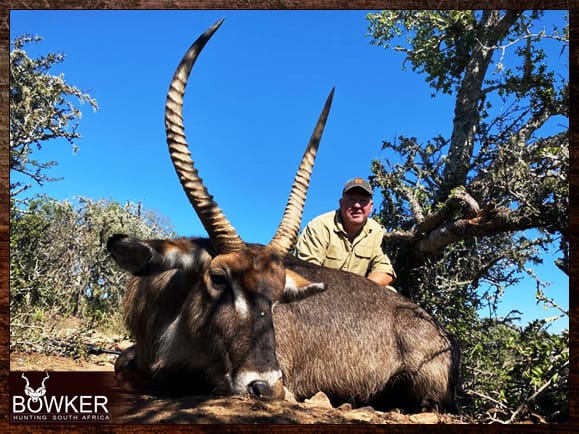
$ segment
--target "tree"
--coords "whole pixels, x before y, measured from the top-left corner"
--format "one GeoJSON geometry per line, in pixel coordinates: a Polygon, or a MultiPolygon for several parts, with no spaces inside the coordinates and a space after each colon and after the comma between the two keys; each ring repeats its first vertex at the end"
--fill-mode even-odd
{"type": "MultiPolygon", "coordinates": [[[[10,171],[25,175],[41,185],[46,181],[54,181],[45,171],[55,165],[54,161],[38,161],[33,156],[34,148],[41,149],[47,141],[62,138],[69,142],[76,151],[75,140],[81,136],[77,131],[81,112],[72,102],[73,97],[82,103],[87,102],[96,110],[98,106],[96,101],[90,95],[67,83],[62,74],[57,76],[49,74],[50,68],[64,60],[64,55],[51,53],[36,59],[30,58],[24,49],[26,43],[39,42],[42,38],[26,35],[16,38],[12,43],[12,49],[10,53],[10,144],[9,165],[10,171]]],[[[10,183],[10,194],[14,197],[30,187],[22,182],[10,183]]]]}
{"type": "MultiPolygon", "coordinates": [[[[526,272],[536,279],[538,297],[544,301],[544,284],[527,265],[539,263],[541,253],[558,241],[560,256],[556,263],[563,272],[569,272],[568,199],[569,138],[568,133],[568,76],[550,65],[568,49],[568,23],[553,29],[542,28],[542,11],[386,11],[368,15],[372,44],[400,51],[415,72],[422,74],[434,92],[455,95],[453,129],[449,137],[437,136],[421,144],[416,138],[401,136],[395,142],[383,141],[383,149],[399,155],[400,165],[377,160],[372,163],[372,182],[382,190],[383,201],[377,217],[387,229],[385,239],[399,276],[397,287],[432,312],[462,339],[465,357],[463,377],[467,380],[467,392],[501,403],[519,417],[518,405],[530,405],[525,398],[502,389],[504,395],[491,397],[474,382],[478,338],[472,335],[473,328],[486,327],[477,313],[486,305],[494,315],[497,302],[506,288],[518,282],[526,272]]],[[[528,348],[515,347],[514,340],[505,339],[501,348],[520,362],[528,348]]],[[[512,326],[512,318],[494,319],[493,327],[503,324],[518,335],[524,332],[512,326]]],[[[535,327],[533,337],[539,342],[546,339],[535,327]]],[[[534,380],[548,384],[550,377],[545,376],[534,380]]],[[[530,391],[535,386],[527,381],[530,391]]]]}

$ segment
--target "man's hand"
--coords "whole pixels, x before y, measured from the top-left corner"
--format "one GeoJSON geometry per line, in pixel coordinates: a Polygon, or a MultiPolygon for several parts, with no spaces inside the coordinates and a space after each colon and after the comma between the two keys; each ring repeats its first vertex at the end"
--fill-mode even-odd
{"type": "Polygon", "coordinates": [[[393,281],[393,277],[389,274],[381,272],[377,272],[375,271],[370,273],[367,277],[368,279],[373,281],[381,285],[382,286],[386,286],[390,285],[393,281]]]}

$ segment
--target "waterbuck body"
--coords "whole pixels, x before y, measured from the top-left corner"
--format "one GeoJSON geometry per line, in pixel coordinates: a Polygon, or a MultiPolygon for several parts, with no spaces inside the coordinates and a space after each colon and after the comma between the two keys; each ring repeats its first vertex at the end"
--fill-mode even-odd
{"type": "Polygon", "coordinates": [[[455,411],[455,390],[458,378],[459,358],[458,346],[453,337],[437,324],[429,314],[410,300],[363,277],[348,272],[311,265],[291,256],[286,258],[286,267],[313,281],[323,282],[328,287],[326,291],[295,303],[278,305],[273,309],[278,358],[284,377],[284,383],[299,398],[309,397],[321,389],[337,403],[347,401],[360,405],[371,404],[381,408],[402,408],[412,411],[434,409],[455,411]]]}
{"type": "Polygon", "coordinates": [[[192,239],[143,241],[117,235],[109,241],[109,249],[117,261],[135,274],[128,286],[124,304],[126,322],[136,341],[136,346],[118,360],[117,371],[126,370],[129,362],[133,364],[132,369],[145,374],[165,391],[180,393],[231,393],[283,397],[280,380],[300,400],[323,390],[335,403],[348,402],[358,405],[370,404],[382,409],[397,407],[412,411],[433,409],[455,411],[455,392],[459,362],[458,348],[452,337],[421,308],[403,296],[388,290],[363,277],[348,272],[317,266],[288,255],[283,260],[265,246],[250,245],[242,255],[234,254],[233,263],[213,254],[208,239],[192,239]],[[283,294],[283,275],[287,275],[285,285],[291,288],[302,277],[301,292],[283,294]],[[225,264],[227,272],[220,276],[218,267],[225,264]],[[270,278],[277,273],[277,284],[270,278]],[[305,282],[323,282],[309,286],[305,282]]]}
{"type": "Polygon", "coordinates": [[[123,303],[125,320],[136,344],[121,354],[114,369],[122,374],[137,373],[165,389],[191,393],[247,394],[258,397],[281,398],[285,395],[284,386],[300,400],[323,390],[335,403],[346,401],[359,405],[373,404],[380,408],[395,407],[411,410],[430,409],[453,410],[459,359],[458,347],[450,335],[423,310],[406,298],[360,276],[303,262],[289,254],[297,236],[314,160],[332,102],[333,89],[327,99],[298,169],[281,223],[268,245],[245,244],[210,195],[194,167],[185,138],[182,120],[182,102],[187,79],[200,51],[220,25],[220,20],[204,33],[187,51],[176,71],[168,92],[165,119],[170,155],[184,190],[209,235],[209,239],[141,240],[117,233],[108,240],[107,247],[116,262],[132,274],[123,303]]]}

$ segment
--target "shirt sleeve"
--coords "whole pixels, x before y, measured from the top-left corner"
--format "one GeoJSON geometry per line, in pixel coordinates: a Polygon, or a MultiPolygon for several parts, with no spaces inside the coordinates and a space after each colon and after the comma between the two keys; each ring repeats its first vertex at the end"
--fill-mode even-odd
{"type": "Polygon", "coordinates": [[[323,235],[325,231],[312,221],[304,229],[298,239],[295,249],[296,256],[300,259],[318,265],[322,265],[324,262],[328,241],[326,236],[323,235]]]}

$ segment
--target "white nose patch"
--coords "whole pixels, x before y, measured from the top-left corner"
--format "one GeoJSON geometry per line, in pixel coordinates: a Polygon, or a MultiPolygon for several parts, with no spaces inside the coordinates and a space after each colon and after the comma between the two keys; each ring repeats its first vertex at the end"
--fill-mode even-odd
{"type": "Polygon", "coordinates": [[[255,381],[259,380],[265,382],[272,387],[282,378],[282,374],[280,370],[271,370],[263,372],[248,371],[240,372],[232,381],[231,388],[234,393],[239,394],[246,394],[248,385],[255,381]]]}

